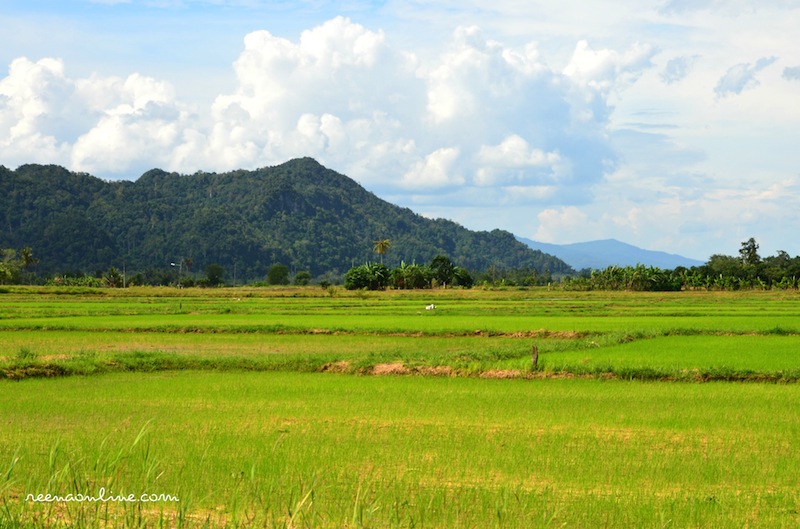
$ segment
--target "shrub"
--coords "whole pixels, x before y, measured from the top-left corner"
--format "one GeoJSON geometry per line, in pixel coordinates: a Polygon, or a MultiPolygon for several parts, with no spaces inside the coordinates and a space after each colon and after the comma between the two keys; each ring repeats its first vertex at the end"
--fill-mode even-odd
{"type": "Polygon", "coordinates": [[[385,289],[389,284],[390,273],[388,268],[384,265],[380,263],[368,263],[351,268],[345,275],[345,280],[344,285],[347,290],[356,290],[363,289],[374,290],[385,289]]]}
{"type": "Polygon", "coordinates": [[[271,285],[287,285],[290,283],[289,278],[289,270],[288,266],[281,264],[275,264],[270,267],[267,276],[267,282],[271,285]]]}

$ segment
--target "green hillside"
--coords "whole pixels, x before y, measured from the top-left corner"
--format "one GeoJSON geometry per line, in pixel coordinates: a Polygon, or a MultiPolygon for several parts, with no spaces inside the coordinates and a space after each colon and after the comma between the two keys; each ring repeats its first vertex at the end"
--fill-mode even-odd
{"type": "Polygon", "coordinates": [[[309,157],[253,171],[183,175],[154,169],[134,181],[107,182],[88,174],[71,172],[59,166],[23,165],[14,172],[0,165],[0,248],[31,248],[39,261],[36,270],[40,275],[68,272],[90,272],[124,266],[128,272],[165,269],[182,259],[191,260],[191,272],[202,271],[207,264],[216,263],[230,271],[236,269],[240,280],[262,279],[272,264],[284,264],[295,270],[308,270],[315,276],[330,272],[341,274],[355,264],[377,259],[372,246],[377,239],[388,239],[393,243],[383,259],[391,267],[403,261],[424,263],[441,253],[469,270],[529,268],[556,274],[569,272],[571,268],[559,259],[527,247],[506,231],[474,232],[446,219],[431,220],[380,199],[351,179],[326,168],[309,157]]]}

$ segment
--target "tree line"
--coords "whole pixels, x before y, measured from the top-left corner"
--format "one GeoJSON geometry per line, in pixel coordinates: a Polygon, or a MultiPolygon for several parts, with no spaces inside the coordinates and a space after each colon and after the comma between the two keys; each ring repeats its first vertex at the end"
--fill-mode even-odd
{"type": "Polygon", "coordinates": [[[31,247],[24,247],[19,252],[13,249],[0,249],[0,284],[19,284],[27,282],[33,282],[35,278],[34,267],[40,262],[33,255],[31,247]]]}
{"type": "Polygon", "coordinates": [[[560,281],[565,288],[584,290],[676,291],[685,290],[800,289],[800,257],[790,257],[786,251],[779,251],[776,255],[763,258],[758,254],[759,246],[754,237],[741,243],[738,257],[714,253],[704,265],[689,268],[679,267],[672,270],[667,270],[642,265],[621,267],[611,266],[601,270],[585,270],[576,276],[567,276],[560,281]]]}
{"type": "MultiPolygon", "coordinates": [[[[419,289],[456,286],[468,289],[476,285],[491,287],[525,287],[546,285],[569,290],[605,290],[650,291],[774,289],[800,289],[800,257],[792,257],[785,251],[763,258],[758,253],[759,245],[753,237],[742,243],[738,256],[715,254],[703,265],[689,268],[679,267],[671,270],[645,265],[610,267],[557,276],[531,268],[505,268],[492,266],[480,271],[471,271],[453,262],[448,256],[440,254],[427,263],[401,261],[398,266],[390,267],[382,262],[392,243],[386,238],[374,243],[373,252],[380,257],[380,262],[369,261],[352,267],[342,276],[327,274],[314,279],[308,270],[293,271],[285,264],[277,263],[270,266],[267,274],[262,279],[246,282],[252,285],[320,285],[343,284],[346,289],[419,289]]],[[[18,250],[0,248],[0,284],[43,284],[71,286],[116,287],[139,285],[202,287],[246,284],[228,270],[215,263],[206,266],[203,273],[191,270],[192,260],[183,259],[170,269],[149,270],[128,276],[115,267],[92,274],[59,274],[41,278],[35,270],[39,262],[30,246],[18,250]]]]}
{"type": "Polygon", "coordinates": [[[390,269],[382,263],[368,262],[350,269],[344,276],[344,287],[350,290],[360,289],[375,290],[382,290],[387,288],[402,289],[421,289],[439,287],[456,286],[470,288],[474,285],[474,280],[467,270],[454,264],[448,257],[439,254],[427,264],[421,264],[401,262],[400,266],[390,269]]]}

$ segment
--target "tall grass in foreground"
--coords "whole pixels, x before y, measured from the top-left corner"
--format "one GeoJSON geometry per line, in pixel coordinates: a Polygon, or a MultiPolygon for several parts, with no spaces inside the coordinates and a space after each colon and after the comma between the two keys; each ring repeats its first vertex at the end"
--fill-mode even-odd
{"type": "Polygon", "coordinates": [[[800,424],[800,386],[710,384],[686,385],[607,382],[595,380],[488,380],[457,378],[359,377],[324,374],[183,372],[166,374],[117,374],[98,377],[0,383],[0,527],[434,527],[743,527],[798,527],[800,424]],[[117,493],[170,494],[179,502],[38,503],[24,500],[28,493],[95,494],[102,486],[117,493]]]}

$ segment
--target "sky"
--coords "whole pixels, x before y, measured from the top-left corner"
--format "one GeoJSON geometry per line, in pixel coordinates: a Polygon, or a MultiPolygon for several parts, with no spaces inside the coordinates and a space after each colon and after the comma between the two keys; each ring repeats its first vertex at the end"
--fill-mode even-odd
{"type": "Polygon", "coordinates": [[[473,230],[503,229],[532,240],[560,244],[612,238],[641,247],[706,260],[713,254],[737,255],[742,242],[754,236],[763,256],[800,252],[800,0],[291,0],[2,0],[0,11],[0,164],[12,169],[27,163],[57,164],[107,180],[134,179],[154,167],[186,174],[260,168],[307,156],[352,178],[380,197],[431,218],[447,218],[473,230]]]}

